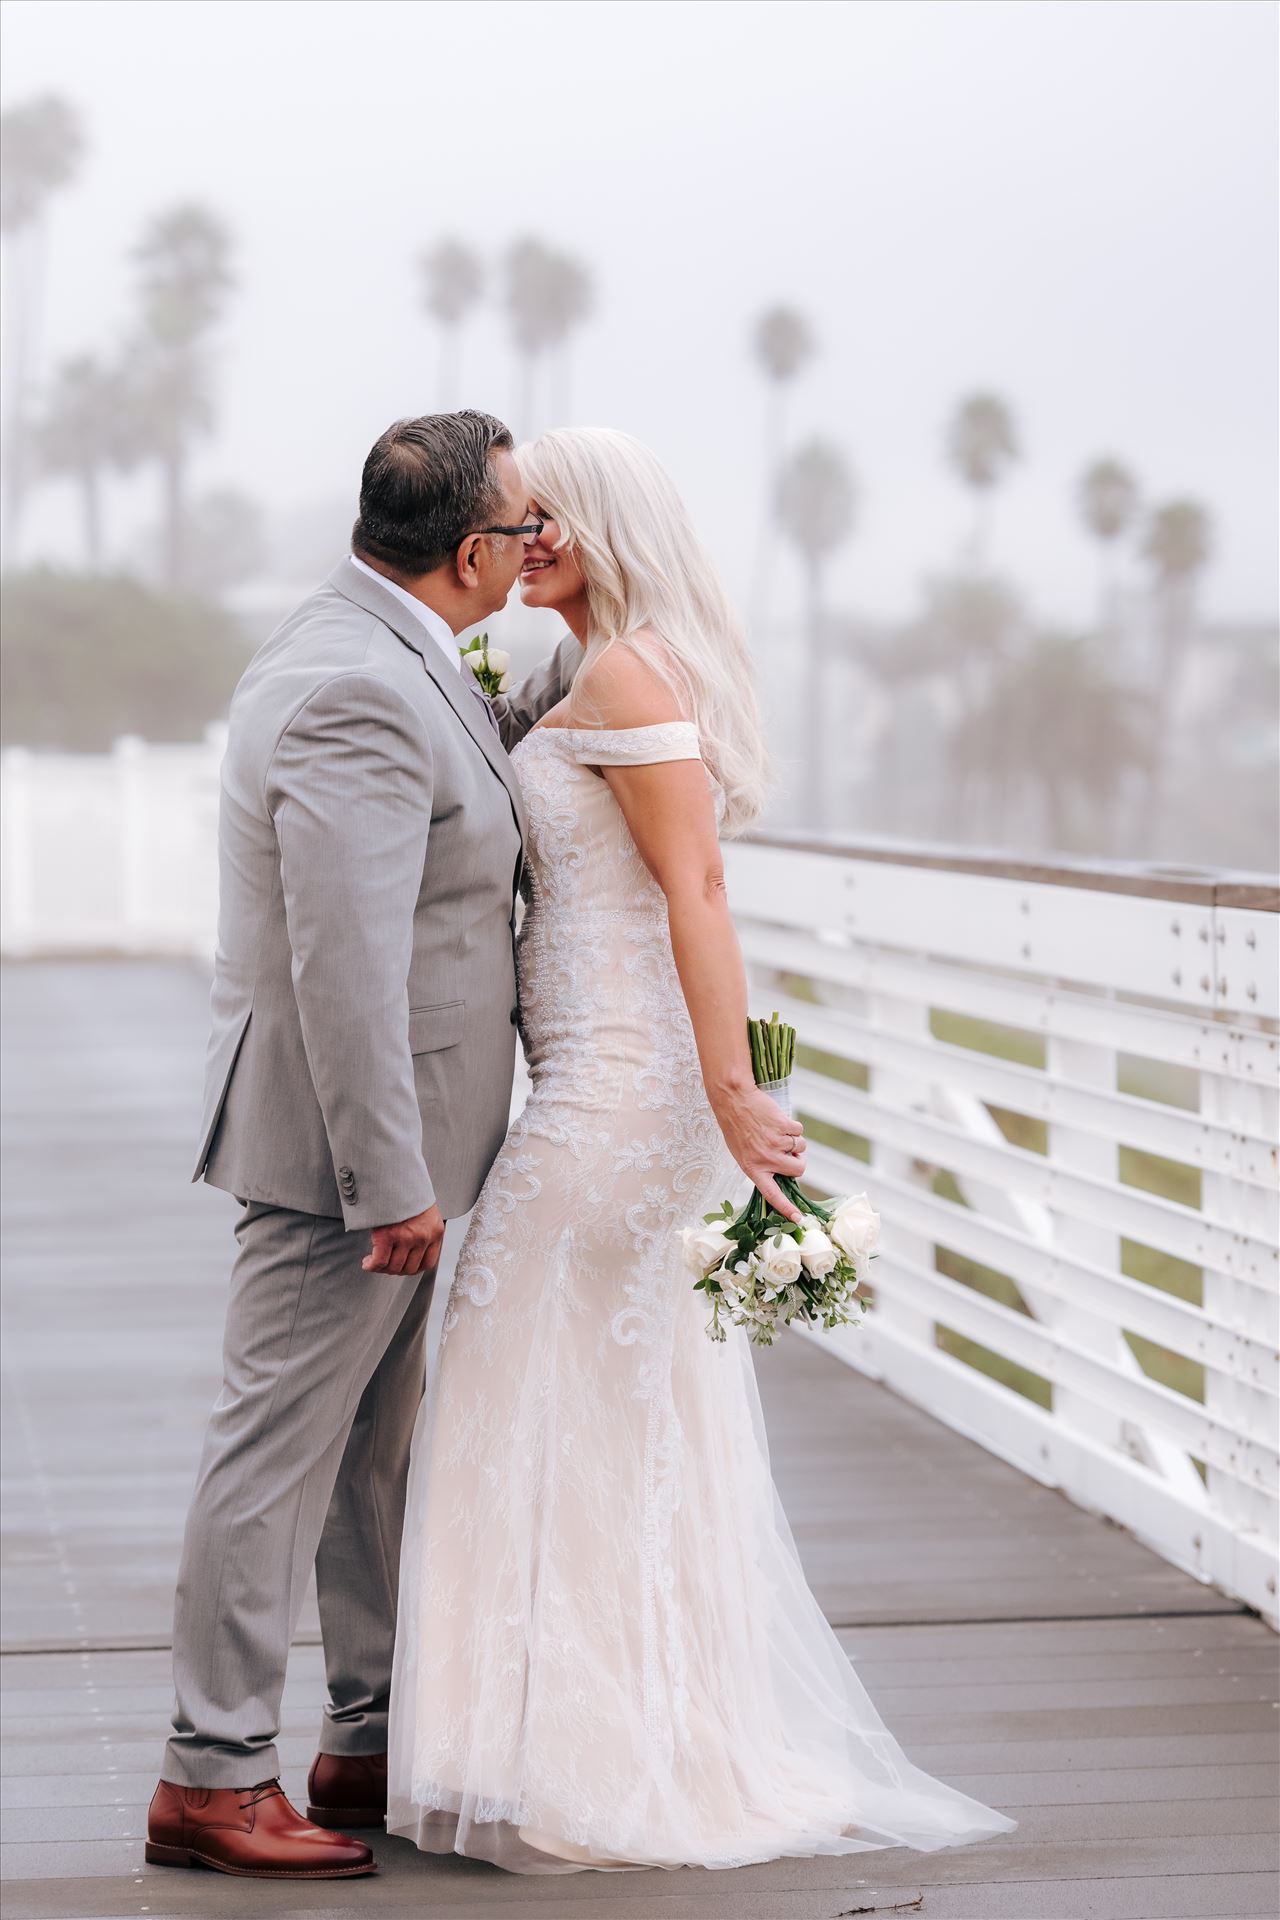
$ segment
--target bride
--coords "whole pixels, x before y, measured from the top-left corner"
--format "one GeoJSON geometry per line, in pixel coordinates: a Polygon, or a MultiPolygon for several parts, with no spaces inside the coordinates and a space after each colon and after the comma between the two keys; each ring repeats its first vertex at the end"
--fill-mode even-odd
{"type": "Polygon", "coordinates": [[[1015,1823],[913,1767],[882,1722],[808,1589],[773,1486],[750,1348],[736,1329],[722,1347],[704,1337],[705,1306],[680,1258],[679,1230],[752,1179],[788,1215],[772,1175],[803,1172],[803,1133],[751,1078],[744,971],[724,890],[718,838],[745,828],[760,807],[766,759],[747,650],[723,591],[668,478],[645,447],[613,430],[552,431],[518,455],[534,508],[546,521],[520,578],[525,604],[555,610],[585,648],[573,689],[514,749],[529,822],[525,916],[519,942],[520,1018],[532,1089],[476,1205],[447,1305],[436,1388],[419,1415],[409,1487],[391,1714],[388,1829],[431,1851],[464,1853],[521,1872],[684,1865],[724,1868],[778,1858],[899,1846],[930,1850],[1010,1830],[1015,1823]]]}

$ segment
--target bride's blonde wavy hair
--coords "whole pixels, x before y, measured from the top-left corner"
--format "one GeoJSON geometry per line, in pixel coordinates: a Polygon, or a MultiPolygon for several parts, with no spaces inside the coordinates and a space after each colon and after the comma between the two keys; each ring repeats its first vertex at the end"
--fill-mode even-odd
{"type": "Polygon", "coordinates": [[[724,793],[723,834],[740,833],[761,811],[770,777],[752,665],[742,630],[712,562],[694,532],[675,487],[651,450],[629,435],[609,428],[554,429],[518,449],[516,459],[530,495],[560,526],[559,548],[571,549],[587,586],[589,628],[584,670],[612,645],[625,644],[644,657],[671,689],[683,712],[698,727],[704,760],[724,793]]]}

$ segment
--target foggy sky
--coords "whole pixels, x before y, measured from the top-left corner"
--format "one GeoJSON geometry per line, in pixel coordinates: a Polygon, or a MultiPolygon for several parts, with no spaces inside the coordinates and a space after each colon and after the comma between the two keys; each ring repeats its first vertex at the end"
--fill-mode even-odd
{"type": "MultiPolygon", "coordinates": [[[[538,0],[357,0],[7,0],[4,27],[4,103],[55,89],[83,112],[91,148],[79,182],[55,202],[50,239],[45,366],[84,348],[110,352],[129,321],[129,249],[150,212],[191,197],[216,207],[235,231],[240,282],[222,337],[220,430],[198,455],[196,484],[241,486],[275,509],[354,492],[364,451],[391,418],[438,405],[436,335],[419,309],[413,258],[427,244],[455,234],[495,260],[513,239],[534,233],[590,262],[598,310],[577,341],[569,419],[619,425],[649,441],[671,468],[737,595],[746,597],[762,517],[762,390],[746,338],[756,312],[781,299],[810,313],[824,350],[795,391],[793,437],[819,433],[844,443],[861,485],[860,525],[832,571],[835,604],[880,616],[913,611],[922,575],[954,561],[968,524],[968,503],[942,464],[942,434],[955,401],[973,388],[995,388],[1015,406],[1028,452],[997,498],[993,557],[1048,619],[1082,622],[1094,606],[1097,562],[1074,514],[1074,482],[1090,458],[1113,453],[1134,466],[1150,499],[1190,493],[1209,505],[1219,536],[1204,603],[1219,618],[1275,614],[1276,481],[1275,10],[1259,0],[981,0],[710,0],[538,0]]],[[[509,416],[519,391],[503,318],[494,304],[466,340],[466,401],[509,416]]],[[[29,549],[76,553],[76,501],[59,486],[32,512],[29,549]]],[[[132,482],[111,524],[116,543],[152,511],[153,480],[132,482]]],[[[790,561],[776,568],[780,597],[798,589],[790,561]]]]}

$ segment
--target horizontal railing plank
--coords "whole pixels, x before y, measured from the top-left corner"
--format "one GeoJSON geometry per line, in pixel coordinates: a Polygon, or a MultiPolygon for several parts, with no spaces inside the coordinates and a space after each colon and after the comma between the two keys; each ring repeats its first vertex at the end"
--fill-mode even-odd
{"type": "MultiPolygon", "coordinates": [[[[861,863],[838,856],[744,844],[734,849],[730,867],[730,896],[736,911],[794,927],[846,935],[865,943],[997,969],[1015,976],[1033,975],[1212,1011],[1229,1003],[1218,983],[1218,949],[1211,910],[1127,895],[1096,893],[957,872],[861,863]]],[[[1235,1005],[1273,1014],[1278,990],[1268,973],[1265,953],[1255,952],[1248,968],[1235,967],[1235,1005]]]]}
{"type": "Polygon", "coordinates": [[[802,852],[817,853],[846,860],[998,878],[1209,906],[1233,906],[1280,915],[1280,887],[1271,876],[1220,869],[1196,869],[1153,863],[1076,858],[1060,855],[1025,856],[997,848],[964,848],[951,844],[906,841],[900,838],[807,832],[803,830],[756,828],[744,841],[783,853],[802,852]]]}
{"type": "Polygon", "coordinates": [[[1262,1295],[1266,1323],[1260,1333],[1221,1323],[1203,1308],[1119,1273],[1100,1269],[961,1204],[878,1170],[871,1176],[863,1165],[824,1146],[808,1145],[806,1183],[829,1194],[861,1188],[871,1177],[882,1212],[891,1213],[894,1226],[924,1235],[935,1244],[1009,1277],[1019,1286],[1067,1306],[1084,1309],[1120,1331],[1137,1334],[1228,1379],[1240,1381],[1274,1397],[1280,1394],[1279,1301],[1262,1295]]]}
{"type": "Polygon", "coordinates": [[[1229,1174],[1274,1192],[1277,1178],[1277,1145],[1260,1136],[1210,1123],[1198,1115],[1124,1093],[1074,1085],[1064,1079],[981,1052],[937,1040],[890,1033],[854,1015],[781,995],[770,1001],[784,1018],[794,1024],[803,1043],[849,1060],[948,1082],[989,1102],[1046,1122],[1066,1125],[1191,1166],[1229,1174]]]}
{"type": "Polygon", "coordinates": [[[1250,1485],[1274,1494],[1280,1484],[1280,1454],[1265,1434],[1245,1435],[1210,1415],[1203,1406],[1149,1379],[1125,1373],[1057,1331],[950,1278],[890,1252],[875,1264],[875,1285],[889,1287],[907,1307],[924,1309],[932,1319],[991,1348],[1024,1367],[1103,1406],[1165,1433],[1188,1453],[1250,1485]]]}
{"type": "Polygon", "coordinates": [[[1243,1082],[1273,1094],[1280,1063],[1280,1043],[1275,1034],[1234,1023],[1225,1018],[1144,1006],[1125,1000],[953,965],[941,958],[926,960],[853,943],[845,936],[829,938],[740,915],[739,930],[745,956],[754,964],[866,993],[887,994],[1032,1033],[1105,1045],[1114,1050],[1243,1082]]]}
{"type": "Polygon", "coordinates": [[[1039,1204],[1091,1222],[1201,1267],[1212,1267],[1250,1285],[1276,1286],[1276,1247],[1198,1212],[1130,1187],[1076,1173],[1045,1157],[1007,1143],[981,1140],[933,1116],[886,1106],[872,1096],[802,1069],[793,1078],[796,1110],[960,1174],[988,1180],[1039,1204]]]}

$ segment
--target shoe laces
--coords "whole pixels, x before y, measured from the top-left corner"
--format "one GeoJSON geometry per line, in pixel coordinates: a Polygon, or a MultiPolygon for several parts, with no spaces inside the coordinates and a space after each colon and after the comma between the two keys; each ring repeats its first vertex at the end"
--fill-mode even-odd
{"type": "Polygon", "coordinates": [[[277,1778],[259,1784],[248,1790],[249,1797],[239,1803],[241,1812],[257,1806],[262,1800],[276,1796],[283,1797],[283,1791],[277,1778]]]}

